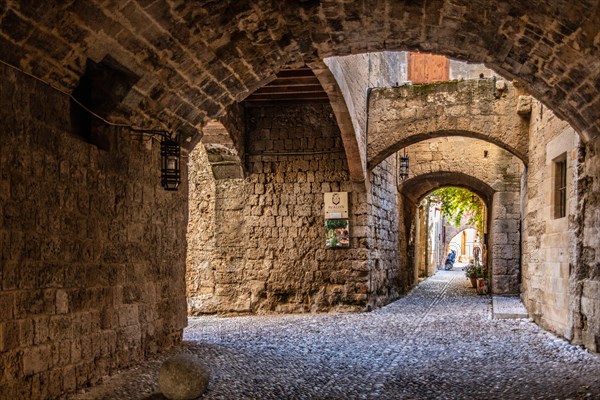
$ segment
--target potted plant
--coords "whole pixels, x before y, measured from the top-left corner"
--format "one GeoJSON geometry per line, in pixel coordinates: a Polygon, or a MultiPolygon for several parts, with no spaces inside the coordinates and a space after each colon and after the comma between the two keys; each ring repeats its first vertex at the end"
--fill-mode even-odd
{"type": "Polygon", "coordinates": [[[482,267],[471,263],[466,266],[465,273],[466,277],[470,279],[473,288],[477,288],[477,278],[482,278],[483,274],[482,267]]]}
{"type": "Polygon", "coordinates": [[[483,268],[482,271],[481,277],[477,277],[477,293],[481,295],[483,295],[488,294],[489,290],[489,285],[487,277],[488,277],[488,272],[487,268],[483,268]]]}

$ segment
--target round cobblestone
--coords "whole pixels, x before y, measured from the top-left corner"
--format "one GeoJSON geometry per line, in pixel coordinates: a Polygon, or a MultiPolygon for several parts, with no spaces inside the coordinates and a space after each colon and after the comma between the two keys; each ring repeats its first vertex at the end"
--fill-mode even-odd
{"type": "MultiPolygon", "coordinates": [[[[259,316],[228,318],[205,317],[191,318],[184,335],[185,343],[175,352],[195,354],[211,367],[211,382],[202,399],[524,399],[600,399],[600,358],[543,330],[528,319],[496,320],[491,318],[490,297],[476,295],[461,271],[440,271],[403,298],[371,313],[345,314],[259,316]]],[[[100,385],[71,399],[162,399],[155,384],[160,361],[174,354],[173,352],[106,380],[100,385]]]]}
{"type": "Polygon", "coordinates": [[[205,391],[209,382],[208,373],[206,369],[197,357],[191,354],[180,354],[166,360],[162,365],[159,371],[159,377],[158,381],[160,390],[164,396],[171,400],[191,400],[200,397],[205,391]]]}

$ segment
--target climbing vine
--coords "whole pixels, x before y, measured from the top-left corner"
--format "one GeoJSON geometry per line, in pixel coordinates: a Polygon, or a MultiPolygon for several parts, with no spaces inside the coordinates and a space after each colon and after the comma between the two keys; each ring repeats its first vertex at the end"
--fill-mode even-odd
{"type": "Polygon", "coordinates": [[[435,190],[425,198],[433,202],[440,204],[442,213],[447,219],[450,224],[459,227],[464,216],[470,217],[468,222],[476,227],[480,234],[483,235],[483,228],[485,207],[480,198],[467,189],[456,187],[446,187],[435,190]]]}

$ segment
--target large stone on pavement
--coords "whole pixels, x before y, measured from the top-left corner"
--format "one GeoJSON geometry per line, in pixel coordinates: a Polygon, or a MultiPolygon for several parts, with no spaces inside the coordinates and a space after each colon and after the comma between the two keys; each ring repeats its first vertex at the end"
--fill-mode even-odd
{"type": "Polygon", "coordinates": [[[206,391],[209,380],[209,373],[197,357],[190,354],[181,354],[166,360],[162,365],[159,372],[159,388],[163,395],[171,400],[190,400],[198,398],[206,391]]]}

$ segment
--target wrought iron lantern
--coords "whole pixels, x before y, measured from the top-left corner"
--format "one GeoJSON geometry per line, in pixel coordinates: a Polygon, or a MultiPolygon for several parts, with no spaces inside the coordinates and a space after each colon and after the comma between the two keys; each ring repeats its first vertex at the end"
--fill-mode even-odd
{"type": "Polygon", "coordinates": [[[181,155],[180,145],[177,141],[166,135],[161,139],[161,184],[165,190],[171,191],[175,191],[177,190],[181,180],[180,163],[180,153],[181,155]]]}
{"type": "Polygon", "coordinates": [[[399,174],[398,174],[401,180],[403,181],[408,177],[409,169],[409,158],[406,154],[406,149],[404,149],[404,155],[400,157],[400,161],[398,166],[399,170],[399,174]]]}

